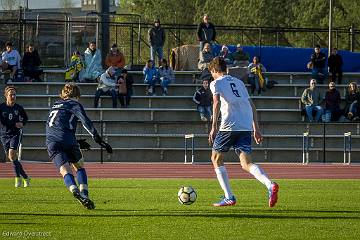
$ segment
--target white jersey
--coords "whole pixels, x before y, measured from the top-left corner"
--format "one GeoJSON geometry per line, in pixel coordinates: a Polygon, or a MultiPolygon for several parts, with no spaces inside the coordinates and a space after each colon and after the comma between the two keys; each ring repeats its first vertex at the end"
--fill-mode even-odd
{"type": "Polygon", "coordinates": [[[250,98],[247,90],[243,82],[236,78],[229,75],[225,75],[209,83],[213,95],[220,95],[221,108],[220,106],[221,118],[220,131],[252,131],[252,127],[253,117],[252,108],[249,99],[250,98]]]}

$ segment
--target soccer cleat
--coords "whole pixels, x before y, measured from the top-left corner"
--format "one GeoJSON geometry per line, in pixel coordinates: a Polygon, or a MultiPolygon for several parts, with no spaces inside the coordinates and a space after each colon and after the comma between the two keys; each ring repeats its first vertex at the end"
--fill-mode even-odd
{"type": "Polygon", "coordinates": [[[274,182],[275,183],[272,183],[270,188],[269,191],[269,207],[274,207],[277,202],[278,198],[279,185],[278,184],[274,182]]]}
{"type": "Polygon", "coordinates": [[[15,177],[15,186],[16,188],[21,187],[21,177],[15,177]]]}
{"type": "Polygon", "coordinates": [[[30,177],[26,178],[28,179],[23,179],[23,187],[29,187],[30,185],[30,177]]]}
{"type": "Polygon", "coordinates": [[[77,199],[80,204],[89,210],[95,209],[95,205],[93,201],[92,201],[88,198],[85,197],[81,195],[79,190],[77,189],[73,191],[73,196],[77,199]]]}
{"type": "Polygon", "coordinates": [[[217,207],[228,206],[232,206],[236,204],[236,200],[235,196],[233,196],[230,198],[222,197],[222,200],[218,202],[213,204],[213,206],[217,207]]]}

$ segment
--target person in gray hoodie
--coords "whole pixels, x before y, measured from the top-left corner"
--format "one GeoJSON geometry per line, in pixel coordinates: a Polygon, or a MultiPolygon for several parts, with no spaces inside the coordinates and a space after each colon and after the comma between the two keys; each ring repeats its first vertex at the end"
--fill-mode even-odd
{"type": "Polygon", "coordinates": [[[118,86],[115,76],[116,69],[113,67],[109,67],[100,77],[99,83],[95,94],[94,104],[94,108],[97,108],[100,97],[101,96],[105,95],[109,95],[112,97],[113,107],[114,108],[118,107],[117,106],[117,94],[116,89],[118,86]]]}
{"type": "Polygon", "coordinates": [[[305,89],[303,93],[301,98],[301,102],[305,105],[305,110],[308,118],[310,122],[314,121],[313,115],[313,111],[317,112],[316,113],[315,120],[316,122],[320,122],[321,117],[323,113],[323,109],[321,105],[323,101],[323,97],[320,91],[316,86],[316,79],[311,79],[310,82],[310,87],[305,89]]]}

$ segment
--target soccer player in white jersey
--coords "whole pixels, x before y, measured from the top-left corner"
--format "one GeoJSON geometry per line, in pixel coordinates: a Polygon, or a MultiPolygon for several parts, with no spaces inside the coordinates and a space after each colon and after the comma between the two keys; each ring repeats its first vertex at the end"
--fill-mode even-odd
{"type": "Polygon", "coordinates": [[[254,176],[259,181],[267,187],[269,195],[268,202],[270,207],[275,206],[278,198],[278,193],[279,187],[277,183],[271,181],[263,170],[251,161],[251,139],[252,131],[256,143],[259,144],[263,139],[258,125],[256,109],[250,98],[246,88],[242,81],[236,78],[226,74],[226,63],[222,58],[216,57],[210,62],[209,69],[214,79],[209,86],[213,94],[213,117],[212,128],[209,134],[209,143],[212,144],[212,162],[220,185],[225,195],[219,202],[213,204],[214,207],[236,205],[236,199],[231,189],[227,172],[224,163],[223,153],[228,151],[232,146],[239,157],[242,168],[254,176]],[[221,122],[219,127],[218,120],[221,112],[221,122]]]}

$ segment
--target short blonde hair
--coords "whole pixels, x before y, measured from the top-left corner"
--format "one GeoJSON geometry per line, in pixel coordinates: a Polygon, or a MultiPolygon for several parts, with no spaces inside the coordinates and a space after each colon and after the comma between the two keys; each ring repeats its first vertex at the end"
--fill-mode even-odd
{"type": "Polygon", "coordinates": [[[13,90],[13,92],[14,90],[16,94],[16,90],[17,91],[15,87],[11,85],[12,86],[6,86],[4,90],[4,93],[5,99],[8,92],[13,90]]]}
{"type": "Polygon", "coordinates": [[[61,99],[76,98],[80,98],[81,94],[80,92],[80,88],[74,83],[66,83],[61,91],[60,96],[61,99]]]}

